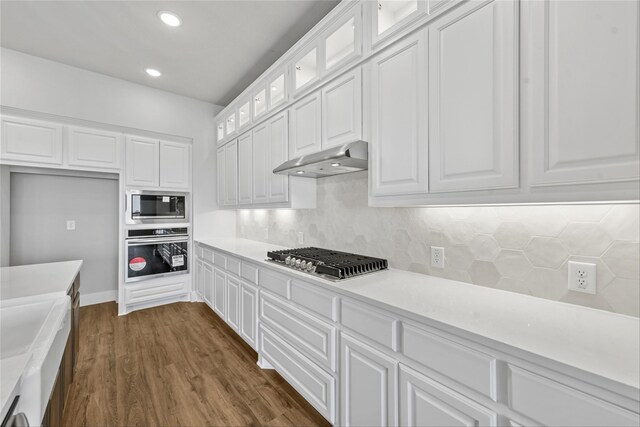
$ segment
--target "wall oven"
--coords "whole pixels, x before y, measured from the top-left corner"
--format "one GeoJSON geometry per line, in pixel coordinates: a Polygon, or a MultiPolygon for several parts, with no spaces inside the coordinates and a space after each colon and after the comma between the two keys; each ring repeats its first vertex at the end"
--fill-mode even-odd
{"type": "Polygon", "coordinates": [[[189,239],[188,228],[178,228],[136,229],[127,229],[126,246],[126,274],[125,283],[174,275],[185,274],[189,273],[189,239]]]}
{"type": "Polygon", "coordinates": [[[127,190],[125,204],[126,224],[165,223],[189,223],[189,193],[180,193],[139,190],[127,190]]]}

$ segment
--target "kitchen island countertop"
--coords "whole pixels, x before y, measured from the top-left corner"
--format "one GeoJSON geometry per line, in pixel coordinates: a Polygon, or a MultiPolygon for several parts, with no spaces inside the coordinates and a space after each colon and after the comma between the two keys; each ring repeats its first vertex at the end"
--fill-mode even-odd
{"type": "Polygon", "coordinates": [[[0,300],[6,300],[16,298],[21,298],[46,294],[67,294],[73,284],[74,280],[83,264],[82,260],[67,261],[6,267],[0,268],[0,300]]]}

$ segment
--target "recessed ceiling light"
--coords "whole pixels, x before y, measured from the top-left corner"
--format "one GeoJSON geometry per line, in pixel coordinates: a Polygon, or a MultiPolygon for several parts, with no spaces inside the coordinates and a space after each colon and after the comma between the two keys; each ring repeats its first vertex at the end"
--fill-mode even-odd
{"type": "Polygon", "coordinates": [[[333,167],[337,167],[340,166],[340,163],[336,162],[335,163],[331,163],[332,168],[333,167]]]}
{"type": "Polygon", "coordinates": [[[304,174],[304,171],[300,170],[295,173],[299,174],[304,174]]]}
{"type": "Polygon", "coordinates": [[[181,25],[182,21],[180,17],[173,13],[168,11],[160,11],[159,13],[158,11],[158,16],[161,21],[167,25],[173,27],[177,27],[181,25]]]}
{"type": "Polygon", "coordinates": [[[159,77],[163,74],[161,72],[155,69],[151,68],[144,69],[147,74],[153,77],[159,77]]]}

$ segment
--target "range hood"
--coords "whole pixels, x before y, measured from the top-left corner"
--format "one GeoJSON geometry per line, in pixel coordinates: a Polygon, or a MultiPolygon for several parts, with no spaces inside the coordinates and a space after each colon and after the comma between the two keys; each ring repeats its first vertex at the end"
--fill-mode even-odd
{"type": "Polygon", "coordinates": [[[368,142],[360,140],[349,143],[287,161],[274,169],[272,173],[312,178],[320,178],[335,175],[356,172],[368,169],[368,142]]]}

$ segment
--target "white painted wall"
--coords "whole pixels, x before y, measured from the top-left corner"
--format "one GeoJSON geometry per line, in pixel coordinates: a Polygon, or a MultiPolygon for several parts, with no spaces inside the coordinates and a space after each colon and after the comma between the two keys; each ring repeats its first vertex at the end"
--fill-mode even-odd
{"type": "Polygon", "coordinates": [[[9,266],[10,258],[10,248],[9,246],[10,240],[10,174],[8,166],[0,166],[0,267],[9,266]]]}
{"type": "Polygon", "coordinates": [[[223,108],[219,106],[62,64],[8,49],[0,48],[0,106],[85,120],[184,137],[193,138],[193,169],[194,237],[230,236],[235,234],[235,212],[217,210],[215,188],[215,128],[213,118],[223,108]]]}

